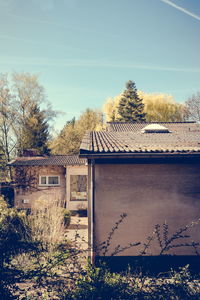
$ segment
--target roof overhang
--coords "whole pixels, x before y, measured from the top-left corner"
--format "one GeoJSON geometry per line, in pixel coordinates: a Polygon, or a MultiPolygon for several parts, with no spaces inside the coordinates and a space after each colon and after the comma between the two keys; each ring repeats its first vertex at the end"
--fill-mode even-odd
{"type": "Polygon", "coordinates": [[[158,158],[176,158],[174,159],[181,158],[200,159],[200,152],[195,152],[191,153],[191,152],[186,153],[182,152],[175,152],[165,153],[167,152],[159,153],[153,153],[149,152],[141,153],[95,153],[81,152],[79,156],[81,157],[79,158],[96,159],[107,159],[105,158],[114,159],[136,159],[143,158],[141,159],[158,158]]]}

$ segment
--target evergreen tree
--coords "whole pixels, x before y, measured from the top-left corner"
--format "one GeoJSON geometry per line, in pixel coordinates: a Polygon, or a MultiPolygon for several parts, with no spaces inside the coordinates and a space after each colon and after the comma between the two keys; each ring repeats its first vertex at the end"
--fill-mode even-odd
{"type": "Polygon", "coordinates": [[[23,127],[22,132],[22,136],[20,148],[23,150],[24,149],[36,149],[38,150],[40,154],[49,154],[49,150],[47,145],[49,134],[49,126],[44,112],[39,110],[40,109],[37,103],[33,103],[30,108],[29,115],[25,118],[23,127]]]}
{"type": "Polygon", "coordinates": [[[134,82],[130,80],[126,84],[126,90],[123,92],[122,97],[119,103],[118,110],[119,116],[118,120],[120,121],[127,122],[143,122],[146,120],[145,116],[147,115],[143,112],[144,108],[144,104],[142,103],[142,99],[139,98],[137,91],[136,86],[134,82]]]}

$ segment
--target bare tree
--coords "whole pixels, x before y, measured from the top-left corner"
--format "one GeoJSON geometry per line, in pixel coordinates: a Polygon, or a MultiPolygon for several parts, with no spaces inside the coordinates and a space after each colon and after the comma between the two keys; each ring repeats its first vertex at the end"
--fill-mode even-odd
{"type": "MultiPolygon", "coordinates": [[[[1,171],[13,157],[16,153],[25,147],[32,147],[32,143],[27,146],[25,134],[27,126],[27,119],[30,118],[31,110],[37,106],[39,111],[42,116],[48,130],[50,122],[57,116],[57,112],[52,109],[50,104],[47,100],[43,86],[38,82],[38,75],[26,73],[13,73],[9,80],[8,74],[0,74],[0,151],[1,157],[0,161],[1,171]]],[[[32,133],[33,126],[28,131],[32,133]]],[[[38,120],[38,116],[34,118],[38,120]]],[[[31,125],[34,125],[33,121],[31,125]]]]}
{"type": "MultiPolygon", "coordinates": [[[[14,111],[12,110],[13,102],[13,96],[12,96],[8,86],[7,74],[1,74],[0,77],[0,147],[2,155],[0,156],[2,157],[1,162],[1,167],[4,169],[3,167],[10,161],[11,157],[16,145],[16,140],[14,132],[14,122],[15,118],[14,115],[14,111]]],[[[11,176],[11,169],[9,173],[10,178],[11,176]]]]}
{"type": "Polygon", "coordinates": [[[31,166],[32,167],[26,166],[27,167],[21,166],[16,166],[14,172],[14,183],[16,188],[21,189],[25,192],[29,190],[29,191],[33,191],[38,189],[37,184],[38,180],[38,176],[37,169],[31,166]]]}
{"type": "Polygon", "coordinates": [[[15,126],[19,149],[23,149],[25,137],[24,136],[24,129],[26,126],[26,120],[32,110],[33,106],[38,108],[43,115],[47,125],[49,126],[49,122],[57,116],[57,112],[52,109],[51,104],[47,100],[44,90],[44,87],[40,84],[38,80],[38,76],[34,74],[24,73],[14,73],[12,77],[13,83],[13,92],[15,96],[15,109],[17,114],[17,118],[15,126]],[[39,108],[42,106],[42,109],[39,108]]]}
{"type": "Polygon", "coordinates": [[[187,111],[187,119],[193,121],[200,122],[200,92],[196,92],[198,93],[192,95],[185,103],[187,111]]]}

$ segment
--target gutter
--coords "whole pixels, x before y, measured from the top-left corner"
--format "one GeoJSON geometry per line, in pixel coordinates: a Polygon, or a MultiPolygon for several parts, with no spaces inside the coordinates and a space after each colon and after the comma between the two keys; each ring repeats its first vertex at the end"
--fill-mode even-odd
{"type": "Polygon", "coordinates": [[[78,155],[82,158],[92,159],[111,158],[115,159],[116,158],[160,158],[200,158],[200,152],[196,152],[191,153],[191,152],[186,153],[182,152],[178,153],[176,152],[172,152],[166,153],[168,152],[158,153],[153,153],[149,152],[141,153],[107,153],[104,152],[100,153],[81,153],[78,155]]]}

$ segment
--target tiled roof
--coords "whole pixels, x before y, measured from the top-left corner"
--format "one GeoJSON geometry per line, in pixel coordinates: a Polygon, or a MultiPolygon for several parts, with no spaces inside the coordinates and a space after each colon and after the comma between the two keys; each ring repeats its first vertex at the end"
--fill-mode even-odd
{"type": "Polygon", "coordinates": [[[128,131],[135,131],[135,132],[139,131],[143,128],[148,125],[155,124],[159,124],[168,128],[170,130],[168,131],[179,132],[186,131],[187,133],[190,129],[192,130],[196,129],[197,124],[194,122],[152,122],[136,123],[116,122],[108,122],[107,125],[107,131],[115,131],[119,132],[128,131]]]}
{"type": "Polygon", "coordinates": [[[193,123],[162,123],[169,129],[169,133],[143,133],[142,130],[148,123],[127,124],[122,124],[126,129],[126,125],[132,125],[132,131],[114,131],[90,132],[86,134],[81,145],[80,154],[116,154],[139,153],[198,153],[198,151],[200,155],[200,125],[193,123]]]}
{"type": "Polygon", "coordinates": [[[53,156],[49,156],[43,157],[44,156],[26,157],[19,157],[9,163],[10,166],[42,166],[55,165],[59,166],[70,165],[82,165],[86,164],[86,159],[82,158],[78,158],[80,157],[77,155],[51,155],[53,156]]]}

